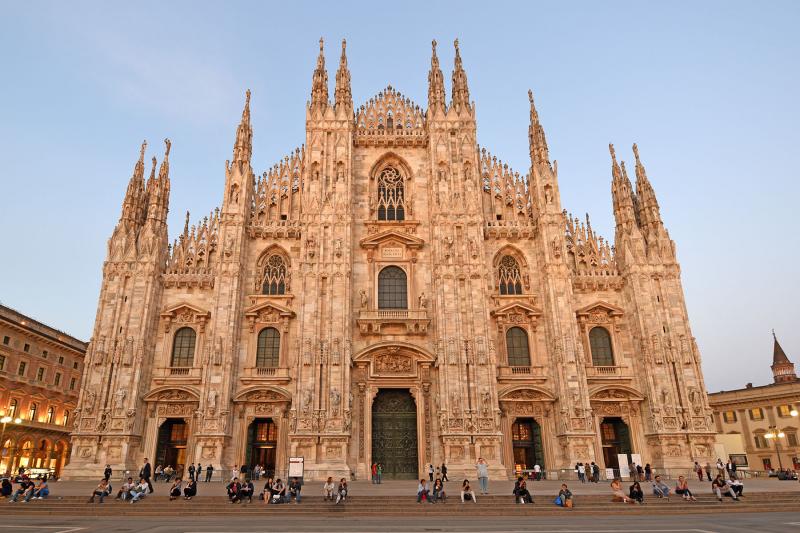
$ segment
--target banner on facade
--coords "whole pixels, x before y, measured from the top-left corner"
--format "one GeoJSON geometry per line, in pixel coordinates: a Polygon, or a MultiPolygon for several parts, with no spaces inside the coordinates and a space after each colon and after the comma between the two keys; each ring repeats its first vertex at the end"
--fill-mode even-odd
{"type": "Polygon", "coordinates": [[[304,457],[290,457],[289,460],[288,478],[294,478],[292,477],[302,478],[304,475],[304,457]]]}
{"type": "Polygon", "coordinates": [[[629,456],[626,454],[618,454],[618,459],[620,475],[621,478],[625,478],[630,477],[629,456]]]}

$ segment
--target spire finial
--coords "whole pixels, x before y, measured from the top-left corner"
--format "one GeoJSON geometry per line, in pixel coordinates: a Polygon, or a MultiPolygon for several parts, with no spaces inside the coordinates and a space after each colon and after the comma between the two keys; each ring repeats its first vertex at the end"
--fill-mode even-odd
{"type": "Polygon", "coordinates": [[[147,145],[147,141],[145,140],[144,139],[141,145],[139,161],[141,163],[143,163],[144,159],[144,157],[147,145]]]}
{"type": "Polygon", "coordinates": [[[342,38],[342,49],[341,53],[340,64],[336,74],[335,99],[335,105],[337,109],[341,107],[348,110],[352,110],[353,106],[350,77],[350,73],[347,65],[346,50],[346,40],[342,38]]]}
{"type": "Polygon", "coordinates": [[[633,143],[633,145],[632,147],[635,157],[636,164],[638,165],[640,164],[640,160],[638,148],[637,143],[633,143]]]}
{"type": "Polygon", "coordinates": [[[615,166],[617,164],[614,146],[612,143],[609,143],[609,151],[612,158],[612,161],[615,166]]]}
{"type": "Polygon", "coordinates": [[[311,106],[325,108],[328,104],[328,79],[327,72],[325,68],[324,41],[320,36],[319,45],[319,54],[317,60],[317,64],[312,77],[311,106]]]}
{"type": "Polygon", "coordinates": [[[185,221],[184,232],[183,230],[184,235],[188,235],[189,227],[190,216],[190,212],[188,209],[186,212],[185,221]]]}
{"type": "Polygon", "coordinates": [[[319,42],[319,48],[321,54],[323,51],[324,45],[324,41],[323,37],[320,37],[319,42]]]}
{"type": "Polygon", "coordinates": [[[470,98],[466,74],[463,68],[458,39],[454,39],[455,55],[455,64],[452,76],[452,105],[458,110],[462,108],[468,109],[470,105],[470,98]]]}
{"type": "Polygon", "coordinates": [[[437,42],[434,38],[431,43],[432,47],[431,64],[428,77],[429,84],[428,99],[428,107],[431,111],[437,108],[444,110],[446,106],[445,101],[445,95],[443,77],[440,67],[436,50],[437,42]]]}
{"type": "Polygon", "coordinates": [[[166,148],[165,149],[165,161],[167,157],[168,158],[170,152],[171,146],[171,142],[169,138],[165,138],[165,140],[164,140],[166,148]]]}

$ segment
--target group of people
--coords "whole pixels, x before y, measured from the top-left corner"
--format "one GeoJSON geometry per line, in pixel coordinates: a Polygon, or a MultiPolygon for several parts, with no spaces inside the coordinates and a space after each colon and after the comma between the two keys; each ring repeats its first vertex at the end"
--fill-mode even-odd
{"type": "MultiPolygon", "coordinates": [[[[280,478],[274,479],[268,476],[259,498],[266,504],[291,503],[293,498],[296,504],[301,504],[303,481],[295,476],[286,485],[280,478]]],[[[226,487],[227,494],[231,504],[237,504],[245,502],[252,503],[255,490],[252,480],[248,477],[241,481],[235,476],[226,487]]],[[[323,499],[333,501],[337,504],[346,500],[348,493],[348,483],[346,478],[341,478],[338,484],[335,484],[332,477],[328,477],[323,486],[323,499]]]]}
{"type": "MultiPolygon", "coordinates": [[[[739,479],[725,479],[719,474],[711,481],[711,489],[720,502],[724,496],[729,496],[736,502],[742,495],[744,486],[739,479]]],[[[610,484],[613,496],[612,501],[627,503],[644,504],[644,492],[639,481],[635,479],[629,488],[627,496],[623,492],[620,478],[615,478],[610,484]]],[[[652,482],[652,488],[653,494],[656,498],[669,500],[672,490],[662,479],[661,475],[656,475],[652,482]]],[[[681,474],[676,481],[674,493],[680,496],[686,501],[696,501],[696,498],[689,487],[688,480],[681,474]]]]}
{"type": "Polygon", "coordinates": [[[3,478],[0,493],[4,497],[8,498],[9,503],[14,503],[19,502],[26,503],[32,499],[46,499],[50,493],[47,481],[45,477],[40,478],[37,482],[23,474],[19,481],[19,486],[15,491],[11,482],[8,478],[3,478]]]}
{"type": "MultiPolygon", "coordinates": [[[[179,478],[182,478],[183,474],[182,470],[176,470],[171,464],[163,467],[159,463],[154,470],[154,481],[162,480],[166,482],[174,481],[179,478]]],[[[203,477],[204,466],[200,463],[196,465],[192,462],[186,470],[188,475],[188,479],[196,483],[200,482],[203,477]]],[[[205,467],[205,473],[204,482],[210,482],[212,478],[214,470],[214,466],[210,464],[205,467]]]]}
{"type": "MultiPolygon", "coordinates": [[[[578,479],[581,483],[592,482],[596,483],[599,482],[600,476],[600,466],[593,462],[589,463],[585,463],[579,462],[575,465],[574,470],[577,475],[578,479]]],[[[537,464],[534,468],[534,471],[536,471],[537,464]]]]}

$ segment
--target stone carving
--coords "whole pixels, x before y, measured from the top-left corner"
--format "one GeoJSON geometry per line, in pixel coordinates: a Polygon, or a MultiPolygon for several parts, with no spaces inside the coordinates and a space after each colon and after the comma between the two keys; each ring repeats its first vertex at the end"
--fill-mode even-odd
{"type": "Polygon", "coordinates": [[[428,299],[424,291],[419,296],[418,300],[418,304],[420,309],[426,309],[428,305],[428,299]]]}
{"type": "Polygon", "coordinates": [[[83,410],[85,414],[89,415],[93,414],[94,409],[96,400],[96,394],[90,389],[85,390],[85,395],[83,403],[83,410]]]}
{"type": "Polygon", "coordinates": [[[307,414],[309,413],[311,407],[312,397],[312,393],[309,389],[303,392],[302,408],[304,413],[307,414]]]}
{"type": "Polygon", "coordinates": [[[413,372],[413,361],[411,357],[404,356],[396,354],[382,354],[375,357],[375,372],[381,374],[408,374],[413,372]]]}
{"type": "Polygon", "coordinates": [[[336,388],[332,388],[330,394],[330,399],[331,409],[334,416],[338,415],[341,402],[341,394],[336,388]]]}
{"type": "Polygon", "coordinates": [[[122,388],[117,390],[114,396],[114,406],[116,411],[120,412],[124,409],[125,405],[125,400],[127,395],[127,391],[122,388]]]}
{"type": "Polygon", "coordinates": [[[362,309],[366,309],[368,307],[369,299],[367,292],[363,289],[362,288],[359,292],[360,298],[360,306],[362,309]]]}
{"type": "Polygon", "coordinates": [[[159,401],[186,401],[191,399],[190,395],[186,392],[181,390],[174,389],[172,390],[163,391],[157,395],[155,399],[159,401]]]}
{"type": "Polygon", "coordinates": [[[214,415],[216,411],[218,394],[216,390],[213,389],[209,391],[207,405],[209,414],[214,415]]]}

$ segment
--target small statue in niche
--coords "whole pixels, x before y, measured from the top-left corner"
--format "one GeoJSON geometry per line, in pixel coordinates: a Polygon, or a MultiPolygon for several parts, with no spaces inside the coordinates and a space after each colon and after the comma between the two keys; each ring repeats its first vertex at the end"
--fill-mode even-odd
{"type": "Polygon", "coordinates": [[[362,309],[366,309],[368,305],[369,301],[369,297],[364,289],[361,289],[359,293],[360,295],[360,305],[362,309]]]}
{"type": "Polygon", "coordinates": [[[419,308],[422,309],[427,309],[428,303],[428,299],[424,291],[419,296],[418,300],[419,308]]]}

